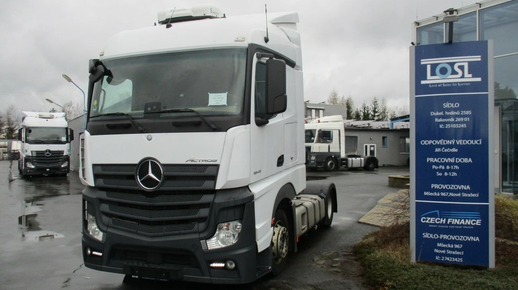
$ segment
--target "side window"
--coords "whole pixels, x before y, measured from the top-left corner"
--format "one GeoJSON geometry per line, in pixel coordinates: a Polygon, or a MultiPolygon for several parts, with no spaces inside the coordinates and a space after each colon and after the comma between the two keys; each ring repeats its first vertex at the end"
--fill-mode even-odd
{"type": "Polygon", "coordinates": [[[91,110],[100,114],[110,113],[117,112],[128,112],[135,111],[132,108],[133,84],[131,80],[127,79],[121,80],[113,80],[110,82],[108,82],[108,77],[105,77],[105,80],[103,81],[99,99],[94,99],[92,102],[92,106],[91,110]]]}
{"type": "Polygon", "coordinates": [[[315,138],[315,130],[305,130],[305,143],[313,143],[315,138]]]}
{"type": "Polygon", "coordinates": [[[332,143],[333,141],[333,132],[331,131],[322,131],[322,138],[321,142],[324,143],[332,143]]]}
{"type": "Polygon", "coordinates": [[[327,131],[321,130],[317,139],[317,143],[332,143],[333,139],[333,132],[331,131],[327,131]]]}
{"type": "Polygon", "coordinates": [[[266,99],[266,64],[258,62],[256,66],[255,94],[255,111],[256,117],[260,118],[266,116],[265,97],[266,99]]]}

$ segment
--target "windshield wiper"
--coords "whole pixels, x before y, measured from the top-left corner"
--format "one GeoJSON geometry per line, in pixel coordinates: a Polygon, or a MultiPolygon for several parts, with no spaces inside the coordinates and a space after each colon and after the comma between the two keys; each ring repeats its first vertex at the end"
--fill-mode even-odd
{"type": "Polygon", "coordinates": [[[209,120],[207,119],[201,114],[197,111],[193,109],[187,108],[178,108],[174,109],[169,109],[153,112],[151,113],[159,113],[157,114],[164,113],[175,113],[192,112],[199,116],[201,120],[207,124],[213,131],[219,131],[219,128],[213,123],[209,120]]]}
{"type": "Polygon", "coordinates": [[[140,125],[132,116],[126,113],[120,112],[115,112],[113,113],[109,113],[92,116],[89,118],[94,118],[108,116],[124,116],[129,119],[132,124],[137,127],[140,132],[147,132],[147,130],[140,125]]]}

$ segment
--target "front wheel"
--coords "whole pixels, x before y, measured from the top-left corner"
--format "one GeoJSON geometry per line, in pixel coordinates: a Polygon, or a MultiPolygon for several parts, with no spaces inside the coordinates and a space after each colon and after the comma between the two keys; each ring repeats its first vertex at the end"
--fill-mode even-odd
{"type": "Polygon", "coordinates": [[[271,245],[272,255],[272,272],[275,276],[279,274],[284,270],[286,263],[288,255],[289,247],[289,237],[290,237],[288,221],[285,212],[281,209],[277,209],[275,216],[275,222],[273,228],[273,233],[271,245]]]}
{"type": "Polygon", "coordinates": [[[327,158],[324,165],[324,169],[327,171],[331,171],[336,170],[338,169],[338,165],[336,159],[335,159],[331,157],[327,158]]]}
{"type": "Polygon", "coordinates": [[[325,207],[326,209],[325,216],[322,220],[321,222],[321,226],[325,228],[329,228],[331,225],[333,221],[333,199],[331,195],[331,193],[328,193],[325,198],[325,207]]]}

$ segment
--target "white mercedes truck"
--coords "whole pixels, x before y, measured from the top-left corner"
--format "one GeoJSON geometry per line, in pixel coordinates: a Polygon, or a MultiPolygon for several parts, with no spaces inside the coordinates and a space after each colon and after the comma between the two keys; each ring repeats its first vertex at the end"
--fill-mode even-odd
{"type": "Polygon", "coordinates": [[[306,165],[308,169],[314,169],[323,168],[327,171],[339,170],[341,167],[352,168],[362,168],[371,171],[378,167],[378,159],[374,156],[363,156],[355,154],[347,153],[346,147],[345,124],[341,115],[330,116],[322,117],[305,124],[306,165]]]}
{"type": "Polygon", "coordinates": [[[68,123],[65,118],[65,113],[28,112],[23,110],[22,125],[18,132],[18,138],[21,142],[20,155],[18,161],[18,168],[19,172],[22,177],[40,175],[67,175],[70,170],[70,144],[74,137],[72,129],[68,128],[68,123]]]}
{"type": "Polygon", "coordinates": [[[317,226],[329,227],[337,210],[336,189],[333,183],[322,181],[306,184],[304,152],[304,131],[303,78],[300,35],[297,29],[298,17],[297,13],[283,13],[227,17],[215,6],[198,6],[191,8],[170,10],[158,13],[158,25],[137,30],[121,32],[109,40],[99,58],[90,60],[87,127],[81,138],[80,159],[80,178],[85,186],[83,193],[83,208],[82,249],[85,266],[98,270],[125,274],[127,278],[140,278],[189,281],[220,284],[240,284],[249,283],[269,273],[278,274],[284,270],[289,252],[297,252],[297,241],[317,226]]]}

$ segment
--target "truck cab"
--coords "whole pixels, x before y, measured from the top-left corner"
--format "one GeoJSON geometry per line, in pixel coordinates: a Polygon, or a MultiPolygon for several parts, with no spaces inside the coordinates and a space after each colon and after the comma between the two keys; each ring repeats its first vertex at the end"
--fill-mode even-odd
{"type": "Polygon", "coordinates": [[[300,36],[297,30],[298,15],[292,12],[269,14],[266,22],[264,14],[228,17],[216,7],[203,5],[187,8],[177,8],[158,13],[158,25],[119,33],[110,39],[98,58],[91,60],[89,68],[88,113],[86,130],[81,138],[80,179],[86,187],[83,193],[83,230],[82,243],[85,266],[94,269],[124,274],[131,278],[192,281],[219,284],[249,283],[269,273],[280,274],[286,265],[288,253],[297,251],[297,240],[318,224],[329,227],[337,208],[334,184],[321,182],[314,186],[307,186],[305,176],[303,137],[303,73],[300,36]]]}
{"type": "Polygon", "coordinates": [[[341,115],[322,117],[305,124],[305,137],[306,159],[306,165],[308,169],[315,169],[322,168],[327,171],[337,170],[342,167],[351,168],[362,168],[366,170],[373,170],[378,167],[378,160],[374,155],[365,156],[357,155],[356,152],[352,153],[346,151],[345,132],[345,126],[341,115]]]}
{"type": "Polygon", "coordinates": [[[21,142],[20,155],[18,161],[18,169],[21,176],[48,175],[65,175],[69,173],[70,169],[70,142],[73,141],[73,130],[68,128],[68,124],[65,118],[65,113],[55,113],[31,112],[23,111],[22,126],[18,132],[18,137],[21,142]]]}

